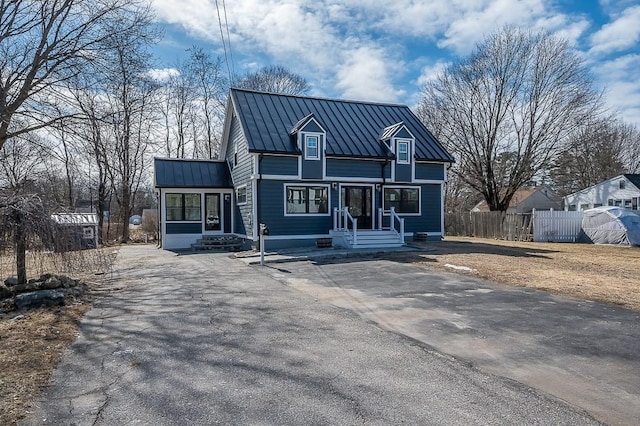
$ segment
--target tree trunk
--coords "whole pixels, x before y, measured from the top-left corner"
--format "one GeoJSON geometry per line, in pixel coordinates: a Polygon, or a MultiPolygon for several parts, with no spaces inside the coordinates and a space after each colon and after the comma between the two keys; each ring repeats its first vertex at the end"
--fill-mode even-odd
{"type": "Polygon", "coordinates": [[[16,260],[16,267],[18,284],[24,284],[27,282],[26,275],[26,237],[25,226],[22,215],[21,213],[17,213],[15,223],[15,238],[16,260]]]}

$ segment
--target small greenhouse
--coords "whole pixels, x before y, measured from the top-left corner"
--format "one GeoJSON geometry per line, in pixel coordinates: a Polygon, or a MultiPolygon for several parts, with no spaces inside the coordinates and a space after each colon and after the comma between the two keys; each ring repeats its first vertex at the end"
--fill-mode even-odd
{"type": "Polygon", "coordinates": [[[619,207],[608,206],[604,207],[598,207],[584,211],[582,222],[582,228],[585,235],[589,240],[595,244],[605,244],[628,245],[640,246],[640,215],[631,210],[619,207]]]}

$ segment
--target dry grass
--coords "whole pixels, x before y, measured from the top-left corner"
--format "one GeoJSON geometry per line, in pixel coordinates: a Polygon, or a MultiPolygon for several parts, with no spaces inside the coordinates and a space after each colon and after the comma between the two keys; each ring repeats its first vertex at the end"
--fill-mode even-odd
{"type": "Polygon", "coordinates": [[[80,319],[91,308],[88,303],[79,304],[48,309],[42,308],[24,313],[24,318],[12,321],[10,315],[0,320],[0,401],[0,424],[13,425],[27,414],[32,403],[43,387],[47,385],[53,370],[60,360],[64,351],[76,338],[80,319]]]}
{"type": "Polygon", "coordinates": [[[458,272],[472,275],[498,283],[546,290],[558,294],[619,305],[631,309],[640,311],[640,248],[583,244],[516,242],[475,238],[447,237],[443,242],[429,245],[434,251],[418,255],[404,260],[454,272],[457,270],[444,266],[447,264],[472,268],[471,272],[458,272]]]}
{"type": "MultiPolygon", "coordinates": [[[[0,303],[0,425],[14,425],[29,412],[30,408],[42,389],[48,384],[52,373],[61,359],[65,349],[76,339],[81,318],[91,308],[90,294],[86,294],[82,299],[70,305],[50,308],[41,308],[25,312],[2,312],[6,306],[0,303]],[[14,320],[19,314],[25,317],[14,320]]],[[[35,278],[46,272],[64,273],[88,283],[90,288],[95,286],[95,275],[110,273],[118,248],[106,248],[61,254],[49,253],[29,253],[27,257],[27,266],[28,278],[35,278]]],[[[13,256],[0,256],[0,271],[3,280],[6,276],[16,275],[13,256]]]]}

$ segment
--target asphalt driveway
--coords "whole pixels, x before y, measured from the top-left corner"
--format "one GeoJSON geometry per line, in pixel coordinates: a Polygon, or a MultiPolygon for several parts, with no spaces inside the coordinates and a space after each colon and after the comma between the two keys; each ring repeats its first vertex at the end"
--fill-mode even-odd
{"type": "Polygon", "coordinates": [[[541,291],[497,285],[457,274],[447,273],[369,255],[364,257],[282,263],[277,269],[266,267],[271,276],[317,299],[352,311],[386,329],[408,336],[433,348],[440,353],[451,355],[486,372],[516,380],[585,410],[600,420],[610,424],[630,425],[640,424],[640,313],[598,303],[556,296],[541,291]]]}
{"type": "MultiPolygon", "coordinates": [[[[122,247],[114,273],[105,284],[105,295],[83,320],[79,339],[71,346],[27,424],[119,425],[124,424],[167,425],[184,424],[283,425],[502,424],[581,425],[597,423],[586,413],[520,383],[484,372],[433,350],[418,341],[385,330],[351,312],[289,287],[304,288],[306,293],[332,288],[339,293],[361,292],[364,297],[395,301],[397,311],[415,296],[400,297],[390,283],[371,292],[363,288],[367,282],[380,283],[379,270],[396,266],[383,262],[356,262],[337,265],[288,264],[279,269],[249,266],[226,255],[202,254],[179,256],[147,246],[122,247]],[[346,272],[364,289],[349,289],[346,281],[332,281],[346,272]]],[[[385,310],[378,311],[369,303],[349,296],[334,304],[346,305],[375,319],[386,328],[391,325],[385,310]]],[[[416,279],[425,279],[420,270],[408,268],[408,273],[416,279]]]]}

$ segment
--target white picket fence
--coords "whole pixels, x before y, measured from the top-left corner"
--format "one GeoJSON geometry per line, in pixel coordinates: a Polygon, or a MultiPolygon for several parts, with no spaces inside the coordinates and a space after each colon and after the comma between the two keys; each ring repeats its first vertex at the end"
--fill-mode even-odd
{"type": "Polygon", "coordinates": [[[583,214],[581,211],[554,211],[553,209],[548,211],[533,211],[533,236],[535,242],[575,242],[580,234],[583,214]]]}

